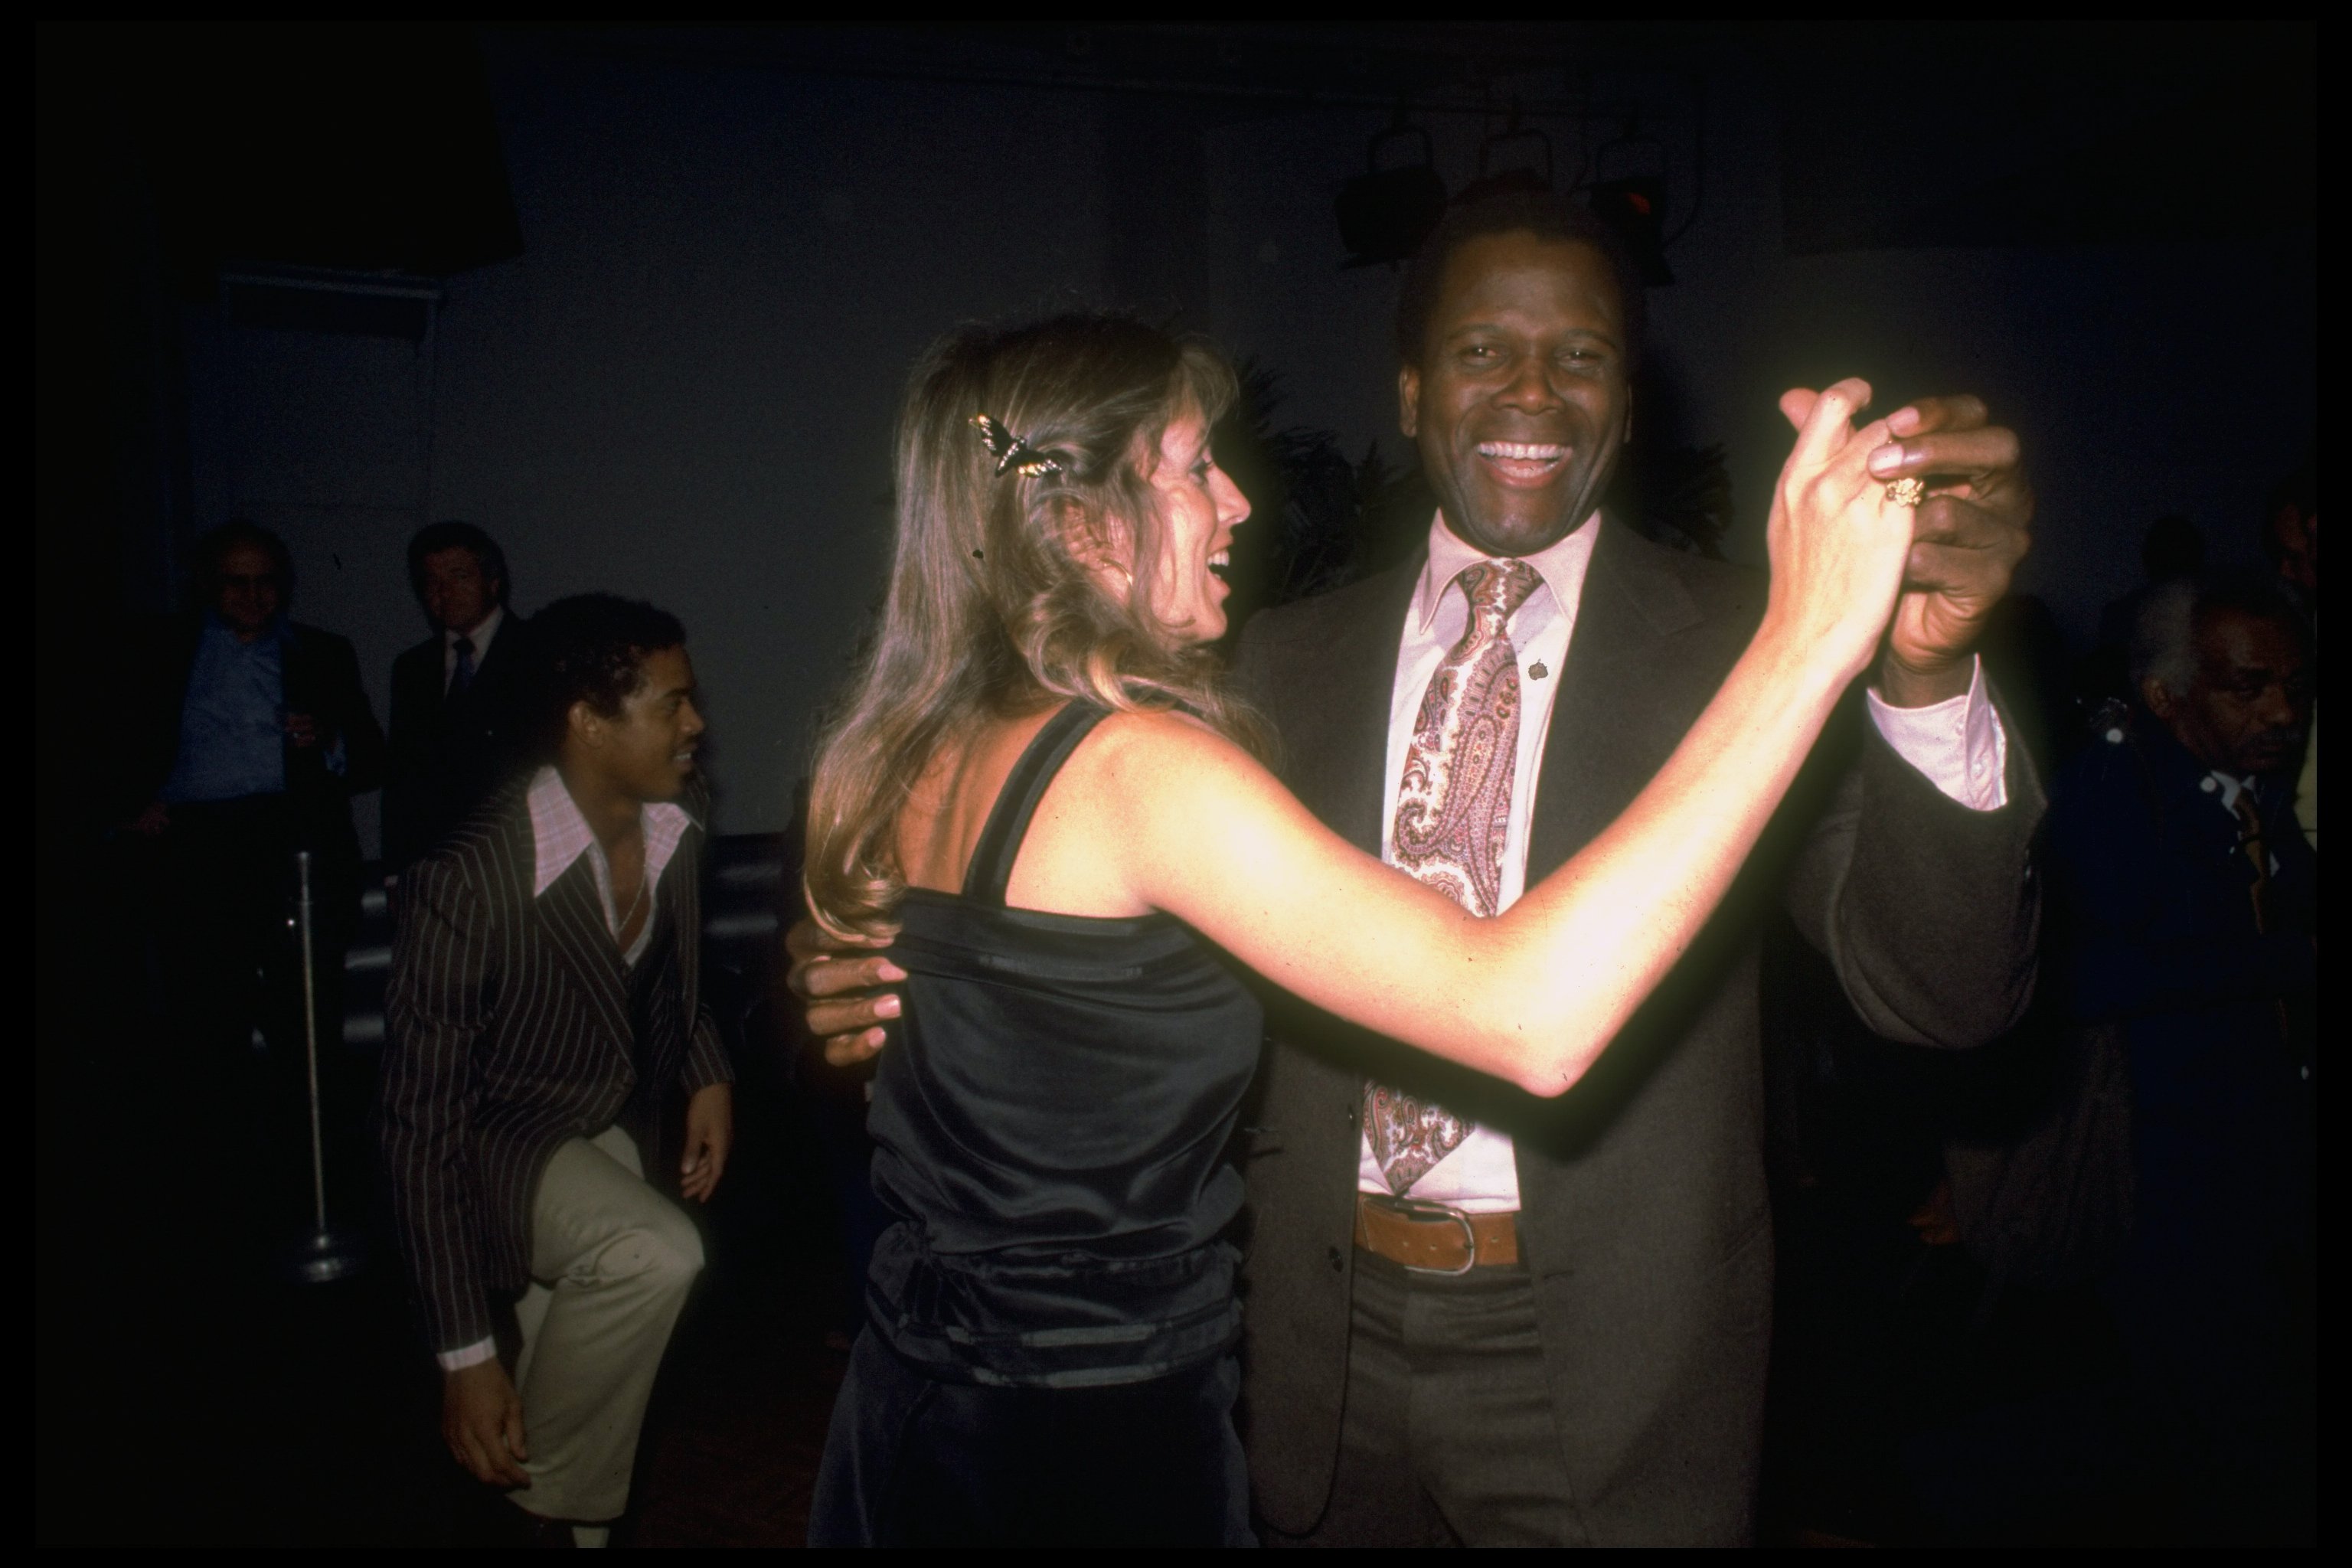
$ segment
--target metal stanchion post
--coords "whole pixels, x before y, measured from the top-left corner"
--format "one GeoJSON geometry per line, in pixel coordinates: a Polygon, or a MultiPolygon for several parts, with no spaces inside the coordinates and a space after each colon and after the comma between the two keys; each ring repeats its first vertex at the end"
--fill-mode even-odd
{"type": "Polygon", "coordinates": [[[298,888],[297,921],[299,932],[308,1089],[310,1153],[313,1181],[313,1227],[281,1253],[280,1272],[297,1283],[326,1283],[355,1272],[364,1261],[364,1245],[358,1234],[328,1225],[325,1192],[311,887],[311,855],[308,850],[297,852],[298,888]]]}

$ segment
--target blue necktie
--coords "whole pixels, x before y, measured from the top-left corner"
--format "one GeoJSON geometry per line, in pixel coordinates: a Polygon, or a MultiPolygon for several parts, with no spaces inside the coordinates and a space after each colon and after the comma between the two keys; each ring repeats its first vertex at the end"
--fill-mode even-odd
{"type": "Polygon", "coordinates": [[[460,696],[470,688],[476,676],[475,646],[468,637],[461,637],[453,644],[456,658],[446,694],[451,700],[460,696]]]}

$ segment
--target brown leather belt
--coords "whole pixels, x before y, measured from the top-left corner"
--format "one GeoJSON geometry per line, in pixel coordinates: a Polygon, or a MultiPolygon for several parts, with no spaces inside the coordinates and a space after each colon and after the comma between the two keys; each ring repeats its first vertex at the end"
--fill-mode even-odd
{"type": "Polygon", "coordinates": [[[1520,1258],[1515,1212],[1470,1215],[1445,1205],[1360,1193],[1354,1227],[1354,1246],[1416,1271],[1460,1275],[1478,1267],[1517,1264],[1520,1258]]]}

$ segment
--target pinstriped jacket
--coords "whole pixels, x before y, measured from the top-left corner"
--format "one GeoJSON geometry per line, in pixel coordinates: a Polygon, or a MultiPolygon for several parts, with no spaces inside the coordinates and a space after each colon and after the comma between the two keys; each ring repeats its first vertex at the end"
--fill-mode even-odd
{"type": "MultiPolygon", "coordinates": [[[[626,972],[605,924],[589,858],[582,855],[536,900],[532,893],[536,848],[526,793],[520,783],[493,797],[440,847],[403,872],[397,892],[378,1123],[396,1232],[435,1351],[455,1350],[491,1336],[497,1310],[528,1284],[530,1209],[540,1176],[558,1146],[611,1127],[631,1105],[635,1079],[626,972]]],[[[698,825],[689,827],[656,886],[657,941],[640,962],[658,964],[644,1054],[654,1073],[686,1095],[733,1076],[713,1017],[700,993],[700,878],[706,837],[698,825]]],[[[652,1172],[655,1126],[629,1126],[652,1172]]],[[[707,814],[699,784],[683,804],[698,824],[707,814]]]]}

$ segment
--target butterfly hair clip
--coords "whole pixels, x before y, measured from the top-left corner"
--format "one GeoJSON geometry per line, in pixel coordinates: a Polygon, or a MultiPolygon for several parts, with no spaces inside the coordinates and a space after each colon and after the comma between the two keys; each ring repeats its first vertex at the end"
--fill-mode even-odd
{"type": "Polygon", "coordinates": [[[1065,472],[1062,462],[1039,451],[985,413],[973,416],[971,421],[995,459],[995,474],[1001,477],[1010,471],[1017,471],[1024,477],[1034,478],[1065,472]]]}

